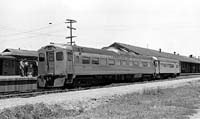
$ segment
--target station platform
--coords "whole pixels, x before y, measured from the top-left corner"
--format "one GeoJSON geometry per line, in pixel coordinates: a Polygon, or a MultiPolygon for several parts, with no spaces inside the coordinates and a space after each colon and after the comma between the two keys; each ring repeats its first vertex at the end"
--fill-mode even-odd
{"type": "Polygon", "coordinates": [[[31,90],[36,90],[37,88],[37,77],[23,77],[19,76],[15,75],[17,76],[0,76],[0,93],[16,92],[25,92],[31,90]]]}
{"type": "Polygon", "coordinates": [[[180,73],[180,76],[184,76],[193,75],[200,75],[200,73],[180,73]]]}

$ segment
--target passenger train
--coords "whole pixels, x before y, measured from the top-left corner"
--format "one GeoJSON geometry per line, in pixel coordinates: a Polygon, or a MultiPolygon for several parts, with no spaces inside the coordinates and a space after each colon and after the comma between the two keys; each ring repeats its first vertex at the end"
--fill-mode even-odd
{"type": "Polygon", "coordinates": [[[179,61],[177,60],[165,58],[157,57],[153,57],[137,55],[131,53],[110,51],[105,49],[99,49],[68,45],[64,46],[48,45],[43,47],[38,50],[38,86],[41,87],[68,87],[66,86],[75,87],[87,85],[93,85],[97,84],[114,82],[119,81],[134,81],[142,79],[146,79],[150,80],[156,78],[174,77],[180,74],[180,70],[179,61]]]}

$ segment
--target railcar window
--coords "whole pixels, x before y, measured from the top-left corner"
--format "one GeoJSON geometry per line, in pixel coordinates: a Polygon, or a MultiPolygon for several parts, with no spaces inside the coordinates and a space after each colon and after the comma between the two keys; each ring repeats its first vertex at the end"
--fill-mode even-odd
{"type": "Polygon", "coordinates": [[[148,67],[148,62],[142,62],[142,66],[144,67],[148,67]]]}
{"type": "Polygon", "coordinates": [[[54,61],[54,52],[49,52],[49,56],[48,54],[49,58],[48,56],[49,60],[50,61],[54,61]]]}
{"type": "Polygon", "coordinates": [[[133,62],[131,61],[129,61],[129,66],[133,66],[133,62]]]}
{"type": "Polygon", "coordinates": [[[58,61],[62,61],[63,59],[63,52],[57,52],[56,55],[56,60],[58,61]]]}
{"type": "Polygon", "coordinates": [[[139,67],[143,67],[143,65],[141,61],[138,61],[138,65],[139,67]]]}
{"type": "Polygon", "coordinates": [[[86,56],[82,57],[82,64],[90,64],[90,57],[84,57],[86,56]]]}
{"type": "Polygon", "coordinates": [[[126,60],[122,60],[121,63],[121,65],[127,65],[127,61],[126,60]]]}
{"type": "Polygon", "coordinates": [[[72,61],[73,59],[73,53],[71,52],[67,52],[67,55],[68,59],[67,57],[68,61],[72,61]]]}
{"type": "Polygon", "coordinates": [[[148,63],[148,67],[151,67],[151,64],[153,63],[149,62],[148,63]]]}
{"type": "Polygon", "coordinates": [[[99,62],[99,58],[92,58],[92,64],[97,64],[98,66],[99,62]]]}
{"type": "Polygon", "coordinates": [[[176,65],[176,69],[177,68],[180,66],[176,65]]]}
{"type": "Polygon", "coordinates": [[[45,61],[45,54],[44,53],[40,53],[39,56],[39,60],[40,62],[45,61]]]}
{"type": "Polygon", "coordinates": [[[174,68],[174,64],[169,64],[170,69],[171,68],[174,68]]]}
{"type": "Polygon", "coordinates": [[[102,65],[106,65],[107,63],[107,59],[105,58],[101,58],[100,61],[101,66],[102,65]]]}
{"type": "Polygon", "coordinates": [[[162,63],[160,64],[164,67],[173,68],[175,67],[174,64],[167,64],[162,63]]]}
{"type": "Polygon", "coordinates": [[[139,66],[139,61],[134,61],[134,65],[139,66]]]}
{"type": "Polygon", "coordinates": [[[76,56],[75,61],[77,63],[79,63],[79,56],[76,56]]]}
{"type": "Polygon", "coordinates": [[[161,66],[166,67],[166,64],[162,63],[161,62],[161,66]]]}
{"type": "Polygon", "coordinates": [[[115,60],[113,59],[108,59],[108,64],[111,65],[115,65],[115,60]]]}
{"type": "Polygon", "coordinates": [[[115,59],[115,64],[118,65],[120,65],[120,60],[118,58],[116,61],[115,59]]]}

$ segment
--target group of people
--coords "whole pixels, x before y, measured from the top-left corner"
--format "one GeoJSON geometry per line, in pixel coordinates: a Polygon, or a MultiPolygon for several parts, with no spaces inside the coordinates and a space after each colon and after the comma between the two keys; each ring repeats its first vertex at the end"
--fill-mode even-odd
{"type": "Polygon", "coordinates": [[[37,67],[37,61],[32,61],[30,62],[29,60],[29,62],[25,59],[24,59],[20,61],[20,74],[23,78],[23,76],[27,76],[32,75],[33,76],[37,76],[37,69],[38,65],[37,67]]]}

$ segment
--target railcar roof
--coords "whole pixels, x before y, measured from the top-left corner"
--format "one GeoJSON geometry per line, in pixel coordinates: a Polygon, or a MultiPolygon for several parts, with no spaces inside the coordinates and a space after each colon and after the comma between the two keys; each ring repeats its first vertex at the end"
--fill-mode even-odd
{"type": "Polygon", "coordinates": [[[120,43],[114,43],[109,46],[110,47],[114,47],[123,48],[129,51],[135,52],[136,53],[140,55],[150,56],[161,57],[169,58],[178,60],[184,62],[196,63],[200,63],[200,61],[194,58],[190,58],[185,56],[177,55],[169,53],[164,52],[160,52],[156,50],[150,49],[139,47],[138,47],[131,45],[120,43]]]}
{"type": "Polygon", "coordinates": [[[106,55],[119,56],[125,56],[123,57],[129,56],[138,57],[139,58],[152,59],[152,57],[151,56],[147,56],[135,55],[127,53],[122,53],[124,54],[113,52],[115,51],[109,51],[105,49],[99,49],[86,47],[78,46],[73,46],[73,50],[81,52],[91,53],[100,54],[106,55]]]}
{"type": "MultiPolygon", "coordinates": [[[[70,50],[71,48],[72,47],[73,50],[78,52],[87,53],[99,54],[106,55],[110,55],[118,57],[121,56],[125,56],[123,57],[130,56],[135,57],[149,59],[153,59],[151,58],[153,57],[149,56],[135,55],[131,53],[123,53],[125,52],[121,53],[117,53],[113,51],[110,51],[105,49],[89,48],[90,47],[76,46],[70,46],[70,50]]],[[[42,49],[49,46],[55,46],[56,48],[60,48],[64,49],[68,48],[67,49],[69,48],[68,44],[67,46],[55,45],[48,45],[41,48],[42,49]]]]}

